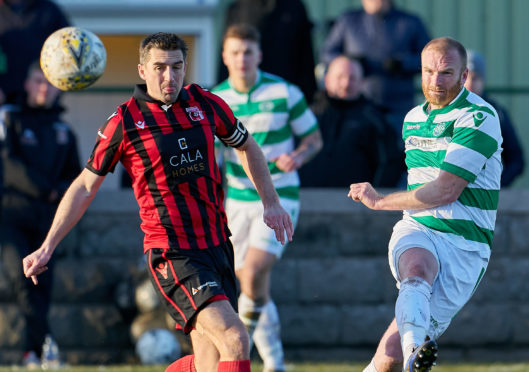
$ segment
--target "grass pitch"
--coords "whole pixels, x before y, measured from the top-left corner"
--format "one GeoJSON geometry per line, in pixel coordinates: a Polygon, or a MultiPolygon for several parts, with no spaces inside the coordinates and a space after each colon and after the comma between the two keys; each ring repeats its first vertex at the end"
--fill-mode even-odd
{"type": "MultiPolygon", "coordinates": [[[[442,364],[433,368],[431,372],[529,372],[529,363],[517,364],[495,364],[442,364]]],[[[289,363],[287,372],[361,372],[365,366],[364,364],[332,363],[289,363]]],[[[163,372],[166,366],[77,366],[73,367],[65,367],[58,372],[163,372]]],[[[19,367],[0,367],[0,372],[15,371],[27,371],[19,367]]],[[[252,363],[252,371],[257,372],[262,372],[262,365],[257,363],[252,363]]]]}

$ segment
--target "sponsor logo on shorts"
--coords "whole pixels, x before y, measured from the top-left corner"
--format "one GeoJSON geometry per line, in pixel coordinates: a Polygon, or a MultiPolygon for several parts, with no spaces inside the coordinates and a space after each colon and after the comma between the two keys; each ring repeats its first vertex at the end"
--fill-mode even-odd
{"type": "Polygon", "coordinates": [[[218,283],[214,281],[210,281],[203,284],[202,284],[197,288],[192,287],[192,294],[194,295],[199,291],[207,286],[208,287],[217,287],[218,285],[218,283]]]}
{"type": "Polygon", "coordinates": [[[168,279],[168,274],[167,267],[168,265],[166,261],[165,263],[161,263],[155,268],[158,273],[165,279],[168,279]]]}

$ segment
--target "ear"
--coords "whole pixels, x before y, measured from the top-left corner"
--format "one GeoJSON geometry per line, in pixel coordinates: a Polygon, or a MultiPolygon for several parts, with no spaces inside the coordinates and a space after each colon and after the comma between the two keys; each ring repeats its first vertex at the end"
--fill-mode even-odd
{"type": "Polygon", "coordinates": [[[468,68],[465,68],[465,69],[462,74],[461,77],[461,81],[462,85],[464,85],[468,77],[469,72],[468,68]]]}
{"type": "Polygon", "coordinates": [[[224,65],[227,66],[227,54],[225,50],[223,48],[222,53],[222,60],[224,65]]]}
{"type": "Polygon", "coordinates": [[[258,60],[257,58],[258,63],[258,67],[261,64],[262,60],[262,52],[260,48],[258,50],[258,58],[257,56],[258,60]]]}
{"type": "Polygon", "coordinates": [[[142,64],[138,64],[138,73],[140,77],[142,80],[146,80],[145,73],[145,66],[142,64]]]}

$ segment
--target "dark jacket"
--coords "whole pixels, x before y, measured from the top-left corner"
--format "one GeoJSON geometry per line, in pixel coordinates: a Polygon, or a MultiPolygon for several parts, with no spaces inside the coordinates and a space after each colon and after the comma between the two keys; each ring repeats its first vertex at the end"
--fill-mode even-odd
{"type": "MultiPolygon", "coordinates": [[[[251,24],[259,30],[261,35],[261,47],[263,54],[260,69],[279,76],[300,87],[308,102],[310,103],[317,87],[314,72],[314,58],[311,34],[312,24],[309,19],[303,2],[299,0],[237,0],[229,5],[225,19],[225,29],[232,24],[241,22],[251,24]]],[[[219,83],[227,78],[227,70],[220,59],[218,79],[219,83]]]]}
{"type": "Polygon", "coordinates": [[[6,0],[0,0],[0,88],[6,95],[9,102],[13,103],[23,91],[23,83],[27,75],[30,64],[39,60],[41,48],[47,37],[56,30],[69,25],[68,20],[61,10],[54,2],[47,0],[28,0],[19,6],[10,5],[6,0]]]}
{"type": "Polygon", "coordinates": [[[495,108],[498,114],[503,139],[502,148],[503,148],[502,155],[503,170],[501,178],[501,187],[509,187],[515,179],[517,177],[522,174],[525,166],[524,154],[513,124],[505,108],[486,95],[482,95],[483,98],[495,108]]]}
{"type": "Polygon", "coordinates": [[[48,223],[48,227],[60,199],[70,184],[81,172],[76,141],[73,133],[70,129],[59,117],[62,109],[56,106],[51,109],[33,108],[7,105],[2,108],[0,115],[3,119],[3,138],[0,149],[3,180],[2,211],[4,215],[10,217],[5,220],[13,220],[15,216],[19,216],[21,220],[26,220],[41,209],[42,223],[48,223]],[[57,193],[59,198],[50,201],[51,193],[57,193]]]}
{"type": "Polygon", "coordinates": [[[349,187],[350,183],[363,182],[371,182],[374,186],[383,187],[395,187],[404,170],[404,154],[399,149],[399,142],[400,138],[385,121],[379,109],[363,97],[350,101],[333,99],[323,94],[318,95],[313,110],[318,119],[324,144],[322,150],[309,162],[302,167],[299,171],[302,187],[349,187]]]}
{"type": "Polygon", "coordinates": [[[335,57],[342,54],[359,59],[364,67],[366,90],[366,96],[376,104],[392,111],[397,111],[402,114],[402,119],[408,111],[414,107],[414,75],[420,72],[420,53],[430,38],[424,25],[418,17],[394,8],[383,16],[367,14],[363,9],[344,12],[335,22],[324,44],[321,57],[323,62],[327,65],[335,57]]]}

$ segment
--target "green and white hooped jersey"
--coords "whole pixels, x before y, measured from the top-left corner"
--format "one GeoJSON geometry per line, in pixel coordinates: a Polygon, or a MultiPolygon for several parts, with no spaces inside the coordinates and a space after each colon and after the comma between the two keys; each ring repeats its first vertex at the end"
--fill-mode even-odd
{"type": "Polygon", "coordinates": [[[464,238],[469,243],[466,250],[489,251],[492,245],[498,203],[502,166],[501,162],[502,140],[498,116],[494,108],[480,97],[463,88],[457,97],[447,107],[427,112],[428,102],[411,110],[405,118],[403,126],[403,138],[405,143],[406,159],[408,170],[408,189],[411,190],[436,179],[441,169],[462,177],[469,182],[456,202],[425,210],[406,210],[403,214],[432,229],[464,238]]]}
{"type": "MultiPolygon", "coordinates": [[[[230,107],[235,115],[246,127],[262,150],[267,160],[273,183],[280,197],[296,200],[299,198],[299,178],[297,172],[284,172],[277,168],[271,160],[282,154],[292,152],[294,148],[294,136],[303,137],[318,129],[317,119],[308,107],[302,92],[298,87],[277,76],[260,71],[258,71],[257,81],[248,93],[242,93],[235,90],[228,79],[213,88],[212,92],[221,97],[230,107]]],[[[226,169],[227,193],[228,198],[244,201],[253,201],[260,200],[258,193],[250,180],[246,175],[234,149],[226,148],[223,155],[226,169]]]]}

